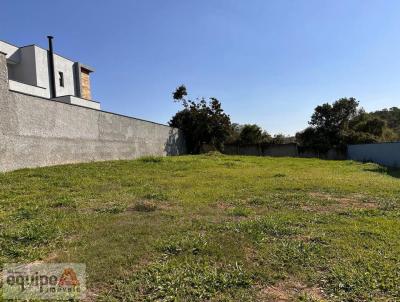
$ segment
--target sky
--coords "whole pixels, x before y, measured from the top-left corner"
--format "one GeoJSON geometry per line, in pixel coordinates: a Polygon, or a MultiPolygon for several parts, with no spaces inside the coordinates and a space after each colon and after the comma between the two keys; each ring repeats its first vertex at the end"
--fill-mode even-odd
{"type": "Polygon", "coordinates": [[[250,0],[125,0],[101,1],[89,0],[47,1],[41,0],[29,1],[1,0],[1,15],[0,39],[19,46],[34,44],[47,48],[46,35],[55,35],[54,48],[57,53],[95,68],[91,78],[93,99],[100,101],[104,110],[166,124],[181,107],[172,101],[172,93],[177,86],[186,84],[190,97],[215,97],[220,100],[225,111],[230,115],[232,122],[258,124],[270,133],[292,135],[306,127],[314,108],[320,104],[334,101],[342,97],[355,97],[367,111],[400,106],[400,1],[396,0],[250,0]]]}

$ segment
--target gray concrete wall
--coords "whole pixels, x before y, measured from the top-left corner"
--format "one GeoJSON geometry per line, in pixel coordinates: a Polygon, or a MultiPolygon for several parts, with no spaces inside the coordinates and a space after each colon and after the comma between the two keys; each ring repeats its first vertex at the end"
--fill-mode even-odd
{"type": "Polygon", "coordinates": [[[132,159],[147,155],[176,155],[185,153],[184,138],[179,130],[163,125],[92,109],[62,103],[10,91],[8,87],[8,79],[5,56],[0,53],[0,171],[7,171],[22,168],[82,162],[122,159],[132,159]]]}
{"type": "Polygon", "coordinates": [[[301,147],[299,145],[298,150],[298,156],[304,158],[317,158],[329,160],[346,160],[347,158],[347,154],[345,150],[338,149],[332,148],[330,149],[326,152],[320,152],[314,149],[301,147]]]}
{"type": "Polygon", "coordinates": [[[295,144],[278,144],[276,145],[270,145],[266,148],[263,149],[263,154],[264,156],[283,157],[297,157],[298,155],[297,145],[295,144]]]}
{"type": "Polygon", "coordinates": [[[386,166],[391,167],[395,167],[400,168],[400,142],[396,142],[394,143],[382,143],[374,144],[352,145],[348,145],[348,159],[365,162],[374,162],[386,166]]]}

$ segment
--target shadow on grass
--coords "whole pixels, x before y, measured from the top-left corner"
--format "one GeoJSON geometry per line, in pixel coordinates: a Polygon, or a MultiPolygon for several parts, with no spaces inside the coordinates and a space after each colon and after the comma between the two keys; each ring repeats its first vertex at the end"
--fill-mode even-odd
{"type": "Polygon", "coordinates": [[[400,169],[398,168],[381,167],[377,167],[375,168],[365,168],[364,171],[375,172],[375,173],[379,173],[383,174],[388,175],[395,178],[400,178],[400,169]]]}

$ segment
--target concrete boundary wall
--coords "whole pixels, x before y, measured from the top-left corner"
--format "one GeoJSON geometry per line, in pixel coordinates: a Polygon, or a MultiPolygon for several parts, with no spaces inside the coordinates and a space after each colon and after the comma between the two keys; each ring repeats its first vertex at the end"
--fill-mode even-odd
{"type": "Polygon", "coordinates": [[[184,154],[186,150],[183,136],[180,130],[168,126],[111,113],[50,100],[15,92],[9,90],[8,76],[5,55],[0,53],[0,171],[7,171],[23,168],[83,162],[123,159],[134,159],[142,156],[153,155],[159,156],[184,154]]]}
{"type": "Polygon", "coordinates": [[[400,142],[396,142],[392,143],[380,143],[374,144],[352,145],[348,145],[348,159],[365,162],[373,162],[389,167],[393,167],[400,168],[400,142]]]}

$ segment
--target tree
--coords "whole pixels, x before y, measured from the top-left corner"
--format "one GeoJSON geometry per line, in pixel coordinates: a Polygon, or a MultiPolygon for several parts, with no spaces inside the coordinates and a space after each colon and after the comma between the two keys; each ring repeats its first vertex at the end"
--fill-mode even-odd
{"type": "Polygon", "coordinates": [[[313,127],[309,127],[304,130],[296,134],[296,141],[303,147],[314,149],[318,151],[325,152],[329,150],[330,147],[331,149],[331,144],[328,137],[324,135],[322,131],[317,129],[313,127]]]}
{"type": "Polygon", "coordinates": [[[174,100],[182,103],[183,109],[175,114],[170,121],[169,125],[180,129],[183,131],[189,153],[199,153],[203,144],[207,144],[211,145],[218,150],[222,151],[224,143],[229,136],[231,129],[231,124],[229,115],[225,114],[219,101],[215,98],[210,98],[208,102],[203,98],[195,101],[185,98],[188,96],[186,87],[183,85],[176,89],[173,95],[174,100]]]}
{"type": "Polygon", "coordinates": [[[263,137],[263,133],[262,129],[258,125],[254,124],[253,125],[247,124],[245,125],[244,125],[240,133],[240,142],[243,144],[258,144],[262,142],[263,137]]]}
{"type": "Polygon", "coordinates": [[[389,109],[385,109],[378,111],[377,111],[370,113],[371,116],[380,118],[386,122],[388,128],[392,130],[392,134],[394,134],[394,136],[393,140],[400,140],[400,108],[394,107],[393,107],[389,109]]]}
{"type": "Polygon", "coordinates": [[[275,134],[271,141],[272,144],[282,144],[295,143],[296,141],[295,137],[291,136],[287,136],[283,134],[275,134]]]}
{"type": "Polygon", "coordinates": [[[353,118],[358,114],[358,108],[359,102],[354,98],[341,98],[332,104],[326,103],[322,105],[316,107],[309,124],[317,128],[324,129],[328,131],[335,131],[339,129],[345,129],[348,125],[349,121],[353,118]]]}
{"type": "Polygon", "coordinates": [[[230,134],[226,142],[226,143],[231,144],[238,144],[240,141],[240,134],[244,126],[245,125],[243,125],[236,123],[232,123],[231,126],[230,134]]]}
{"type": "Polygon", "coordinates": [[[272,139],[270,135],[264,130],[259,126],[255,124],[248,124],[240,125],[242,124],[233,123],[231,127],[231,132],[229,137],[226,143],[233,144],[260,144],[269,143],[272,139]]]}
{"type": "Polygon", "coordinates": [[[398,136],[393,129],[389,128],[386,121],[378,117],[373,114],[363,112],[350,121],[349,128],[346,139],[348,143],[358,144],[367,143],[373,143],[385,141],[392,141],[397,140],[398,136]]]}
{"type": "Polygon", "coordinates": [[[316,107],[309,123],[310,127],[301,132],[296,134],[297,141],[303,146],[310,147],[320,151],[324,152],[333,147],[343,147],[345,144],[344,139],[344,135],[349,129],[349,124],[351,120],[359,114],[358,107],[359,103],[355,98],[341,98],[332,104],[326,103],[316,107]]]}
{"type": "Polygon", "coordinates": [[[392,126],[399,124],[394,121],[400,118],[400,111],[395,110],[398,108],[391,108],[390,114],[388,110],[379,111],[374,113],[367,113],[362,109],[358,108],[359,103],[353,98],[343,98],[338,100],[331,105],[327,103],[316,107],[309,123],[310,127],[296,134],[296,138],[299,144],[303,146],[312,148],[323,152],[333,147],[340,147],[344,148],[347,144],[371,143],[396,140],[399,136],[393,128],[388,127],[389,120],[392,126]]]}

